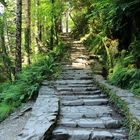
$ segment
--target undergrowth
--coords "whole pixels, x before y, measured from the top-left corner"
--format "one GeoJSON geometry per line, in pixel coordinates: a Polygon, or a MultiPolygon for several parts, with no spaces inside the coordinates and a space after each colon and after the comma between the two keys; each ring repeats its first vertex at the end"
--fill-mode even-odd
{"type": "Polygon", "coordinates": [[[61,71],[59,62],[61,61],[64,55],[65,48],[63,44],[61,44],[53,48],[48,54],[37,56],[33,64],[27,67],[23,68],[22,72],[18,74],[18,80],[17,80],[12,83],[8,82],[1,85],[0,88],[0,121],[1,121],[5,118],[17,107],[22,104],[22,103],[35,98],[37,96],[38,92],[40,86],[42,81],[45,79],[49,80],[56,79],[59,75],[61,71]]]}
{"type": "Polygon", "coordinates": [[[129,89],[133,92],[138,95],[140,95],[140,69],[137,69],[131,65],[125,66],[122,64],[118,62],[114,67],[113,70],[113,72],[109,74],[108,79],[111,84],[118,86],[122,88],[129,89]]]}

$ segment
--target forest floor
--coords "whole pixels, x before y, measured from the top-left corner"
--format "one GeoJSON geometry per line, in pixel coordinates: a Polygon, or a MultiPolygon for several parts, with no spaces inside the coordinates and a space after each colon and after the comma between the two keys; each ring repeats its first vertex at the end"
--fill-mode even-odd
{"type": "Polygon", "coordinates": [[[13,113],[6,119],[2,122],[0,124],[0,140],[15,140],[17,135],[21,132],[27,122],[30,117],[31,112],[32,110],[32,106],[33,108],[34,102],[32,101],[29,102],[23,105],[14,111],[14,113],[13,113]]]}

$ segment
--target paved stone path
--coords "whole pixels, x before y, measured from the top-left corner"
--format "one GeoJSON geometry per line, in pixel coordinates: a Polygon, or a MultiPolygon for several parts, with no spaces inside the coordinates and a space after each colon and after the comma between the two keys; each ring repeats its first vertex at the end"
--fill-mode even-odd
{"type": "Polygon", "coordinates": [[[31,116],[32,108],[34,104],[34,103],[35,102],[31,101],[27,103],[17,109],[16,110],[16,111],[12,113],[9,117],[2,122],[0,124],[0,140],[16,140],[16,136],[20,133],[27,122],[27,121],[30,117],[31,116]]]}
{"type": "MultiPolygon", "coordinates": [[[[88,54],[82,44],[73,42],[71,46],[71,53],[69,61],[63,64],[63,70],[62,75],[59,80],[56,81],[53,86],[55,87],[57,96],[61,97],[60,98],[60,111],[59,120],[57,121],[57,125],[56,129],[52,133],[51,140],[127,140],[127,133],[126,129],[122,125],[123,121],[121,116],[109,105],[108,100],[105,94],[101,90],[97,88],[94,82],[92,74],[92,70],[90,69],[89,60],[88,54]]],[[[44,81],[44,86],[49,84],[44,81]]]]}

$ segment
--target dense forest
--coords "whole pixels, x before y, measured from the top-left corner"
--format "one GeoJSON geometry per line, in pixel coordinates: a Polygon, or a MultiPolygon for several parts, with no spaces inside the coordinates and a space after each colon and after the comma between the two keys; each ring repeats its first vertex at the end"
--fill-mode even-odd
{"type": "Polygon", "coordinates": [[[140,17],[140,0],[85,0],[18,0],[14,1],[10,0],[0,0],[0,121],[4,118],[12,111],[22,103],[35,97],[43,79],[56,79],[59,75],[61,71],[60,64],[59,62],[65,57],[67,48],[60,36],[63,31],[67,32],[71,31],[70,34],[73,38],[81,40],[90,52],[92,57],[98,61],[102,67],[101,73],[110,83],[123,88],[129,89],[137,95],[140,95],[140,17]]]}
{"type": "Polygon", "coordinates": [[[23,102],[35,97],[43,79],[55,79],[59,75],[60,71],[60,64],[58,63],[66,51],[63,43],[58,35],[61,29],[61,16],[64,8],[67,7],[61,0],[55,0],[50,1],[42,0],[19,0],[15,1],[7,0],[8,1],[1,0],[0,3],[0,84],[0,120],[1,120],[7,116],[14,108],[19,106],[23,102]]]}

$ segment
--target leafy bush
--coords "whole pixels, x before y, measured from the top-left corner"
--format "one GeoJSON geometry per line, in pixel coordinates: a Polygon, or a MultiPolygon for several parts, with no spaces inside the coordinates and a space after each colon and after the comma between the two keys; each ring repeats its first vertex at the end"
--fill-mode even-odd
{"type": "Polygon", "coordinates": [[[114,65],[113,72],[109,74],[108,78],[111,84],[112,83],[114,85],[118,86],[122,88],[130,89],[135,93],[138,95],[140,95],[140,69],[135,68],[132,64],[130,66],[130,64],[126,66],[126,62],[124,60],[124,63],[122,63],[118,62],[115,66],[114,65]]]}
{"type": "Polygon", "coordinates": [[[58,45],[60,46],[54,47],[53,51],[49,52],[47,56],[42,56],[33,64],[31,66],[25,67],[21,73],[19,73],[18,78],[19,79],[12,83],[5,83],[2,87],[1,85],[0,103],[1,101],[0,108],[0,120],[3,120],[14,108],[19,106],[22,102],[26,102],[28,100],[32,99],[32,98],[37,96],[38,90],[40,86],[42,81],[45,79],[53,79],[57,78],[60,67],[57,62],[58,62],[57,58],[64,55],[63,52],[65,48],[63,44],[58,45]]]}
{"type": "Polygon", "coordinates": [[[10,113],[12,109],[11,105],[8,105],[3,103],[1,104],[0,105],[0,114],[1,112],[0,116],[0,120],[1,120],[9,115],[9,111],[10,113]]]}

